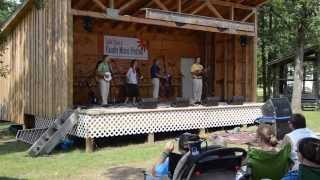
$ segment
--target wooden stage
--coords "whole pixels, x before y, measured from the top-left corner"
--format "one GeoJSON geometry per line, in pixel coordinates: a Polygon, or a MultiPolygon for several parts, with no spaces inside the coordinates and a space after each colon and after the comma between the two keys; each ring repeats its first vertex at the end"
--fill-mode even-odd
{"type": "Polygon", "coordinates": [[[166,132],[186,130],[197,129],[202,129],[216,127],[233,126],[240,125],[253,124],[256,118],[262,116],[260,109],[262,105],[261,103],[249,103],[242,105],[229,105],[222,103],[218,106],[207,107],[205,106],[195,106],[176,108],[166,104],[160,104],[157,109],[139,109],[135,107],[125,107],[121,106],[104,108],[102,107],[98,107],[87,109],[81,109],[79,112],[79,116],[78,123],[73,132],[73,135],[84,138],[93,138],[119,136],[141,134],[151,134],[161,132],[166,132]]]}
{"type": "MultiPolygon", "coordinates": [[[[119,136],[143,134],[148,134],[148,143],[154,143],[154,134],[161,132],[183,131],[197,129],[203,130],[207,128],[244,125],[253,124],[257,118],[262,116],[261,109],[262,103],[247,103],[243,105],[228,105],[225,103],[219,103],[219,106],[213,106],[209,107],[200,105],[199,106],[181,107],[178,108],[172,107],[168,104],[159,104],[158,108],[154,109],[138,109],[137,107],[129,106],[120,106],[122,105],[107,107],[94,107],[78,109],[75,111],[78,113],[77,124],[68,134],[87,139],[86,140],[86,151],[91,152],[93,149],[93,142],[94,138],[98,138],[119,136]]],[[[36,117],[34,129],[27,129],[19,131],[17,135],[18,140],[29,144],[33,144],[50,126],[54,126],[54,122],[58,119],[54,118],[44,118],[36,117]]]]}

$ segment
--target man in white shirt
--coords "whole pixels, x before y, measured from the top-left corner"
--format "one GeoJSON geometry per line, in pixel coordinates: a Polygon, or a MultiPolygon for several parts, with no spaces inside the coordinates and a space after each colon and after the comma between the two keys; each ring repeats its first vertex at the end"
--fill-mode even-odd
{"type": "Polygon", "coordinates": [[[289,126],[291,130],[293,131],[285,135],[282,145],[284,146],[287,144],[291,144],[291,158],[294,163],[292,170],[298,170],[299,166],[299,163],[297,153],[297,147],[300,140],[308,137],[317,138],[316,134],[306,127],[306,121],[304,116],[300,114],[293,114],[292,118],[289,121],[289,126]]]}

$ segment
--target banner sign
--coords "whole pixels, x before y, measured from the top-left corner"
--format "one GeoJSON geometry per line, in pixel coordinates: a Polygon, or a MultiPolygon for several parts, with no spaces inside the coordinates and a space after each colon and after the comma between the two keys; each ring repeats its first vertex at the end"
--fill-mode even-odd
{"type": "Polygon", "coordinates": [[[117,59],[129,59],[144,60],[148,60],[148,57],[147,42],[137,38],[132,38],[113,36],[104,36],[104,54],[117,59]]]}

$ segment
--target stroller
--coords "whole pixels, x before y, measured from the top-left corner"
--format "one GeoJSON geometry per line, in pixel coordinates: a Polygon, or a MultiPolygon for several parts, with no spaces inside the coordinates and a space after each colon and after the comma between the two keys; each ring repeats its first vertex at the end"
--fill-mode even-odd
{"type": "Polygon", "coordinates": [[[169,170],[168,177],[157,177],[146,179],[155,180],[169,179],[176,180],[208,180],[213,178],[213,176],[215,180],[235,180],[240,169],[242,162],[246,157],[247,154],[245,150],[241,148],[230,148],[219,146],[209,146],[201,147],[201,144],[207,141],[200,139],[197,135],[187,134],[185,133],[179,137],[179,147],[183,145],[183,147],[187,149],[186,153],[182,154],[170,153],[169,158],[169,170]]]}

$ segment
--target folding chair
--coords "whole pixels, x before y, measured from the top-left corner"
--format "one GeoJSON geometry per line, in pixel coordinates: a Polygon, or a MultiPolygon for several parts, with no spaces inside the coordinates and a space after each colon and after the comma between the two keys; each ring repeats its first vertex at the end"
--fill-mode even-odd
{"type": "Polygon", "coordinates": [[[247,165],[250,173],[249,174],[250,179],[254,180],[258,180],[266,178],[267,179],[277,180],[282,178],[288,171],[291,160],[290,161],[291,145],[287,145],[278,152],[271,152],[253,148],[249,150],[248,155],[248,165],[247,165]]]}

